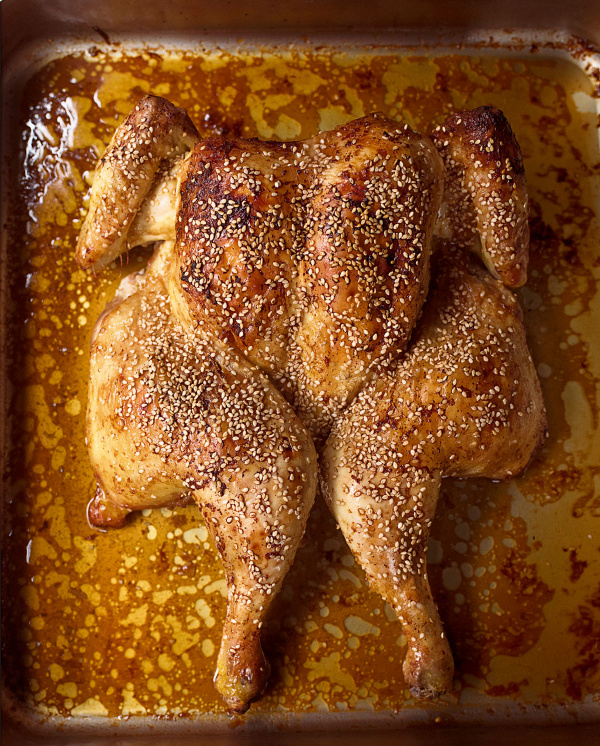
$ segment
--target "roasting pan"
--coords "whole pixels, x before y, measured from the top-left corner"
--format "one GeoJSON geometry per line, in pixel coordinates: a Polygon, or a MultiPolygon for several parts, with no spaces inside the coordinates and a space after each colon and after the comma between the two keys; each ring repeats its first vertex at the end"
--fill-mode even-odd
{"type": "Polygon", "coordinates": [[[3,640],[2,739],[7,744],[186,743],[365,743],[466,743],[597,744],[600,740],[600,5],[596,2],[385,2],[172,1],[4,0],[0,4],[2,28],[2,175],[1,332],[3,640]],[[118,118],[149,90],[185,105],[202,132],[225,131],[230,127],[266,138],[291,139],[363,114],[363,107],[377,105],[414,126],[439,123],[449,106],[497,104],[507,112],[523,148],[532,204],[532,272],[519,297],[549,412],[550,441],[523,478],[506,485],[455,482],[446,487],[433,529],[429,558],[434,591],[457,656],[457,691],[437,703],[416,704],[403,692],[400,668],[403,641],[392,615],[370,591],[320,504],[268,632],[267,648],[275,662],[274,684],[246,716],[233,719],[214,703],[170,708],[165,688],[185,692],[186,678],[169,679],[173,655],[147,675],[156,683],[146,702],[129,684],[141,652],[165,642],[144,643],[147,600],[189,594],[197,613],[186,629],[172,619],[168,645],[193,671],[200,646],[206,658],[198,675],[208,679],[224,604],[214,553],[189,512],[139,517],[123,540],[95,534],[83,523],[93,481],[83,466],[75,476],[69,464],[81,464],[85,385],[86,349],[94,313],[106,302],[120,277],[145,258],[135,254],[108,279],[81,277],[74,266],[73,243],[91,181],[91,169],[118,118]],[[153,541],[157,535],[182,546],[182,561],[164,560],[175,585],[153,586],[137,572],[145,560],[127,549],[127,536],[153,541]],[[111,80],[113,94],[100,86],[95,105],[111,114],[85,137],[71,124],[88,111],[73,92],[89,75],[111,80]],[[107,605],[96,568],[113,573],[124,618],[98,611],[107,605]],[[239,97],[241,80],[256,117],[229,121],[222,113],[239,97]],[[54,119],[52,97],[75,102],[71,118],[54,119]],[[186,91],[187,69],[202,57],[205,78],[186,91]],[[50,157],[61,149],[80,158],[72,172],[50,157]],[[231,80],[218,77],[225,61],[237,71],[231,80]],[[114,676],[101,669],[111,644],[114,676]],[[66,343],[70,321],[79,341],[75,350],[66,343]],[[57,172],[72,190],[67,198],[57,185],[57,172]],[[125,82],[127,65],[135,69],[136,85],[125,82]],[[74,59],[72,74],[56,63],[74,59]],[[52,288],[53,278],[66,277],[64,288],[52,288]],[[198,590],[195,572],[209,579],[198,590]],[[263,78],[243,72],[261,66],[263,78]],[[189,568],[190,544],[199,556],[189,568]],[[389,666],[384,676],[373,661],[389,666]],[[300,95],[298,110],[289,89],[300,95]],[[78,685],[68,678],[77,669],[78,685]]]}

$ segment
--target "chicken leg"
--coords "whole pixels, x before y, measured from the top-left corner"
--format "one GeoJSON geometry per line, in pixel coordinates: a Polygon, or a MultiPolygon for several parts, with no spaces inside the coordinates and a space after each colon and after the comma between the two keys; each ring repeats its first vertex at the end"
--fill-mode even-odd
{"type": "Polygon", "coordinates": [[[89,508],[89,522],[96,526],[120,526],[130,511],[178,504],[193,498],[200,508],[208,530],[222,558],[228,585],[227,614],[215,681],[231,710],[242,712],[263,687],[269,671],[260,643],[260,629],[268,608],[291,563],[303,532],[316,490],[316,456],[311,439],[287,403],[264,374],[214,339],[191,336],[171,312],[167,282],[172,261],[173,242],[164,242],[145,271],[126,279],[116,299],[98,320],[92,344],[87,422],[89,454],[98,484],[97,493],[89,508]]]}
{"type": "Polygon", "coordinates": [[[427,697],[451,689],[453,668],[451,652],[428,584],[425,555],[429,531],[436,507],[442,476],[506,479],[522,471],[545,434],[546,420],[539,382],[528,351],[520,309],[511,293],[453,247],[451,254],[439,256],[430,300],[409,348],[393,369],[372,379],[334,425],[321,460],[323,493],[354,555],[365,570],[371,584],[395,609],[408,638],[408,652],[402,669],[414,694],[427,697]]]}

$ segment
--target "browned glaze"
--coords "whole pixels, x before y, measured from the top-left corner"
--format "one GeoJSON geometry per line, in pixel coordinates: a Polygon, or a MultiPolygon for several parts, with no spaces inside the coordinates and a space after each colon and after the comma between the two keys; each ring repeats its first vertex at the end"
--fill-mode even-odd
{"type": "MultiPolygon", "coordinates": [[[[562,704],[600,696],[600,432],[597,387],[600,376],[600,229],[594,203],[598,196],[598,118],[592,83],[572,60],[555,55],[503,56],[499,50],[483,56],[404,56],[384,50],[352,53],[335,50],[189,54],[148,51],[130,53],[117,49],[108,55],[95,49],[58,59],[37,72],[26,87],[19,142],[20,174],[10,215],[8,257],[14,302],[9,315],[10,379],[14,392],[9,411],[11,434],[3,518],[3,642],[5,681],[10,696],[34,714],[173,717],[226,711],[212,683],[225,607],[225,578],[195,506],[136,514],[123,529],[99,533],[87,526],[86,509],[95,487],[86,452],[84,427],[89,343],[93,324],[123,276],[143,263],[144,251],[93,276],[76,269],[73,253],[95,165],[115,127],[141,96],[151,91],[187,108],[202,135],[218,133],[298,140],[376,110],[426,132],[456,109],[492,104],[505,111],[522,146],[531,199],[532,256],[527,287],[519,293],[548,408],[550,437],[524,476],[505,485],[484,481],[447,481],[433,528],[429,559],[431,583],[456,656],[456,691],[442,703],[449,718],[464,704],[491,708],[512,700],[527,704],[562,704]]],[[[415,706],[439,711],[439,706],[412,702],[400,670],[406,643],[392,610],[372,592],[320,499],[310,518],[307,535],[265,630],[266,648],[274,667],[271,681],[253,713],[396,711],[415,706]]]]}

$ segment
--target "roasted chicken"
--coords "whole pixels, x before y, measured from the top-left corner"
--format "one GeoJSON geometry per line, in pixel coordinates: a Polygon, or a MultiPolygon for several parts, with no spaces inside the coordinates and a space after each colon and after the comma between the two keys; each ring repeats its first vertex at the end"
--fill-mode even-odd
{"type": "Polygon", "coordinates": [[[98,323],[92,348],[87,440],[99,490],[88,511],[94,525],[119,525],[130,510],[196,500],[225,565],[229,587],[228,612],[215,682],[231,709],[243,711],[264,683],[267,668],[257,632],[269,604],[294,556],[316,490],[316,455],[334,426],[321,458],[323,491],[352,549],[375,587],[394,605],[411,641],[404,671],[416,694],[429,695],[449,689],[453,662],[427,583],[424,550],[442,476],[446,474],[505,476],[524,467],[544,428],[543,407],[514,297],[465,256],[470,251],[479,254],[493,275],[512,287],[525,282],[527,259],[526,194],[519,148],[503,115],[488,107],[454,116],[428,138],[381,115],[371,115],[303,142],[281,143],[211,137],[202,141],[185,112],[158,98],[146,97],[120,126],[99,165],[77,251],[79,266],[95,270],[133,246],[160,242],[146,272],[128,278],[98,323]],[[437,244],[435,288],[406,353],[429,289],[431,253],[437,244]]]}
{"type": "Polygon", "coordinates": [[[76,258],[82,268],[98,269],[111,262],[131,247],[174,238],[175,210],[179,172],[184,154],[190,151],[200,139],[197,130],[185,112],[164,99],[148,96],[143,99],[116,130],[108,148],[96,169],[89,208],[78,239],[76,258]]]}

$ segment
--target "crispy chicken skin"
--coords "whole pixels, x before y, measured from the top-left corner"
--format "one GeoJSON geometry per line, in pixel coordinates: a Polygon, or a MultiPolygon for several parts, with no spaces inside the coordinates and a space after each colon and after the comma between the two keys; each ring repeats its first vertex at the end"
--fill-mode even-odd
{"type": "Polygon", "coordinates": [[[175,505],[192,498],[196,502],[223,561],[228,587],[227,612],[215,683],[232,710],[245,711],[250,700],[261,691],[268,676],[268,666],[260,645],[260,630],[265,614],[289,567],[302,536],[316,489],[316,454],[310,437],[287,403],[264,374],[243,360],[236,352],[207,337],[201,340],[184,329],[171,311],[166,279],[173,249],[173,242],[165,242],[151,261],[147,271],[126,278],[119,294],[97,322],[91,353],[87,426],[89,454],[99,487],[88,511],[91,524],[102,527],[121,525],[129,511],[175,505]]]}
{"type": "Polygon", "coordinates": [[[433,132],[432,138],[444,162],[446,176],[443,202],[436,226],[436,236],[454,241],[455,245],[468,247],[481,257],[490,274],[509,287],[520,287],[526,282],[529,244],[528,199],[521,151],[512,129],[501,111],[485,105],[471,111],[456,112],[433,132]]]}
{"type": "Polygon", "coordinates": [[[324,438],[337,412],[355,395],[373,363],[393,350],[404,349],[427,293],[432,233],[442,194],[443,166],[430,140],[380,115],[371,115],[303,142],[281,143],[211,138],[199,143],[185,164],[181,184],[181,201],[177,221],[177,251],[182,288],[199,326],[208,325],[276,381],[318,442],[324,438]]]}
{"type": "Polygon", "coordinates": [[[244,711],[266,682],[267,668],[258,632],[268,606],[292,560],[314,498],[317,469],[313,441],[321,451],[321,484],[330,508],[372,584],[395,608],[410,640],[403,672],[417,696],[433,696],[451,688],[453,658],[426,579],[425,549],[443,475],[506,478],[524,468],[545,430],[545,415],[516,300],[508,289],[525,283],[528,252],[527,199],[520,149],[502,113],[487,106],[453,115],[428,138],[376,113],[303,142],[281,143],[212,137],[202,141],[184,112],[158,97],[145,97],[117,130],[97,171],[89,211],[76,249],[79,266],[95,270],[133,246],[163,241],[145,273],[129,276],[98,322],[92,349],[87,432],[99,490],[88,511],[95,526],[120,525],[129,511],[195,499],[224,562],[229,588],[227,616],[216,676],[217,687],[232,710],[244,711]],[[432,257],[436,268],[434,286],[429,290],[432,257]],[[471,254],[482,258],[487,274],[471,254]]]}
{"type": "Polygon", "coordinates": [[[546,421],[540,386],[527,346],[519,305],[512,293],[455,247],[437,255],[435,277],[426,309],[408,349],[393,368],[371,379],[334,425],[321,460],[323,493],[355,557],[364,568],[372,587],[395,608],[409,642],[403,670],[408,682],[417,696],[431,696],[451,689],[453,672],[452,655],[427,581],[426,546],[443,476],[507,479],[523,470],[545,435],[546,421]]]}
{"type": "Polygon", "coordinates": [[[182,156],[200,140],[198,133],[185,111],[158,97],[148,96],[141,100],[116,131],[104,155],[100,160],[95,173],[88,213],[79,236],[76,253],[77,262],[84,269],[98,269],[112,261],[129,248],[159,240],[173,239],[175,230],[175,211],[178,170],[182,163],[182,156]]]}

